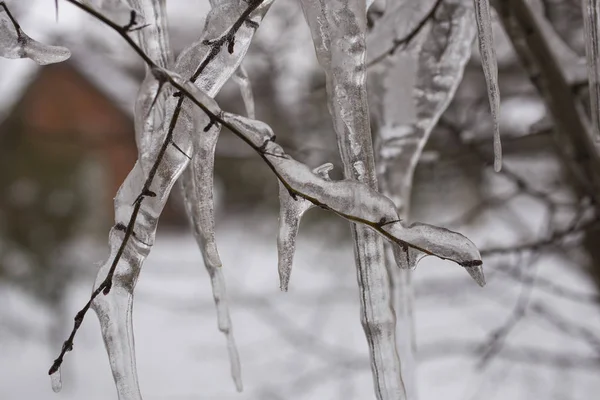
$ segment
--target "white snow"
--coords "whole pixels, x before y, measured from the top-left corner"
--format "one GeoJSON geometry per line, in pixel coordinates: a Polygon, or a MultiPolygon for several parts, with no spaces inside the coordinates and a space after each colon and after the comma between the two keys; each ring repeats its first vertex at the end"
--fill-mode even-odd
{"type": "MultiPolygon", "coordinates": [[[[252,216],[235,215],[219,223],[217,231],[229,293],[233,324],[240,351],[245,392],[237,394],[230,378],[226,346],[217,328],[209,281],[193,238],[189,234],[160,236],[142,271],[137,288],[134,319],[141,391],[147,399],[342,399],[374,399],[366,341],[359,322],[359,307],[351,242],[324,234],[329,229],[327,222],[300,231],[294,274],[288,294],[279,292],[275,238],[277,227],[276,216],[259,214],[252,216]]],[[[484,393],[495,393],[497,399],[548,398],[564,389],[571,399],[583,399],[600,389],[596,370],[544,368],[536,369],[524,363],[508,364],[500,358],[483,371],[475,369],[473,359],[454,357],[450,349],[439,349],[436,362],[430,357],[433,344],[442,342],[480,343],[489,331],[503,323],[518,295],[518,285],[494,273],[485,289],[481,289],[453,268],[448,268],[432,257],[427,257],[415,275],[418,298],[416,312],[418,346],[424,358],[418,371],[420,399],[463,399],[468,391],[485,383],[484,393]],[[559,387],[555,381],[560,374],[566,387],[559,387]],[[500,384],[494,374],[507,371],[500,384]]],[[[59,395],[52,393],[47,369],[60,347],[60,342],[49,343],[47,332],[53,320],[58,322],[59,338],[68,332],[68,321],[89,297],[91,278],[76,282],[68,289],[66,316],[57,317],[16,289],[5,286],[1,287],[0,338],[0,396],[3,400],[44,399],[68,400],[117,398],[96,317],[86,319],[63,368],[63,390],[59,395]],[[18,334],[15,320],[31,335],[18,334]]],[[[544,319],[533,316],[521,324],[508,341],[592,357],[590,349],[574,341],[569,335],[556,334],[544,319]]],[[[600,324],[596,306],[555,299],[552,295],[536,290],[533,298],[545,301],[564,317],[598,331],[600,324]]],[[[594,292],[587,277],[559,260],[545,260],[540,263],[538,276],[551,277],[576,290],[594,292]]]]}

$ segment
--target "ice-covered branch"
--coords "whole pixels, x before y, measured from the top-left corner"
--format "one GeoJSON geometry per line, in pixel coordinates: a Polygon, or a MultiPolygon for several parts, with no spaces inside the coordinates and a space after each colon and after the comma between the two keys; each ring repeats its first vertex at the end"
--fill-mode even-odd
{"type": "MultiPolygon", "coordinates": [[[[399,246],[409,246],[422,252],[455,261],[465,268],[479,283],[484,284],[479,254],[475,246],[462,235],[440,228],[422,224],[405,225],[399,220],[394,204],[367,184],[354,180],[332,181],[289,157],[274,141],[273,132],[266,124],[222,111],[212,97],[238,67],[258,24],[271,2],[251,2],[238,20],[234,21],[225,34],[215,34],[208,20],[205,38],[183,53],[172,72],[160,67],[129,36],[125,29],[73,0],[67,0],[99,18],[121,34],[150,67],[151,72],[158,82],[167,82],[178,91],[165,102],[165,115],[173,115],[159,126],[150,148],[152,164],[146,164],[146,160],[140,159],[121,188],[115,200],[116,223],[110,234],[111,256],[101,268],[91,299],[77,315],[72,333],[50,371],[56,373],[66,352],[72,349],[73,339],[88,309],[94,304],[99,316],[120,398],[141,398],[137,384],[131,322],[131,303],[133,291],[141,266],[153,243],[158,218],[173,184],[189,163],[189,153],[193,147],[189,133],[200,130],[209,131],[218,124],[225,126],[247,143],[265,160],[292,198],[301,197],[320,207],[330,210],[347,219],[365,226],[368,232],[375,232],[399,246]],[[192,68],[192,59],[201,60],[199,68],[192,68]],[[226,43],[229,54],[219,51],[226,43]],[[188,76],[192,70],[191,81],[181,76],[188,76]],[[195,105],[203,112],[198,113],[195,105]]],[[[361,173],[359,165],[354,164],[355,171],[361,173]]]]}
{"type": "Polygon", "coordinates": [[[466,268],[479,283],[484,284],[479,253],[474,244],[460,234],[441,228],[425,224],[416,223],[406,227],[399,218],[393,202],[367,185],[358,181],[349,179],[338,181],[332,181],[322,173],[322,169],[312,170],[307,166],[291,158],[274,140],[275,136],[270,127],[262,122],[222,111],[214,100],[190,82],[183,82],[178,78],[170,75],[169,79],[172,84],[206,113],[209,119],[226,127],[257,151],[276,175],[292,197],[298,196],[311,202],[316,206],[329,210],[346,219],[367,226],[395,244],[409,246],[430,255],[453,261],[466,268]]]}
{"type": "MultiPolygon", "coordinates": [[[[142,398],[137,384],[131,320],[131,308],[133,291],[141,266],[153,243],[157,222],[172,186],[190,161],[187,155],[191,150],[190,134],[198,127],[195,108],[181,96],[167,96],[164,115],[173,115],[170,119],[165,119],[152,135],[149,156],[140,158],[122,186],[115,200],[116,223],[110,235],[111,256],[101,268],[90,300],[76,316],[74,327],[61,352],[49,371],[51,375],[57,372],[67,351],[72,349],[74,337],[90,307],[94,305],[100,319],[104,338],[120,398],[142,398]]],[[[212,42],[212,35],[220,26],[214,27],[220,20],[215,18],[213,25],[207,21],[204,37],[184,54],[190,56],[176,65],[176,70],[196,69],[191,80],[200,79],[199,85],[208,92],[215,94],[238,67],[247,49],[258,23],[273,1],[252,1],[249,5],[241,4],[236,22],[225,33],[230,52],[226,55],[220,54],[224,42],[212,42]],[[237,51],[233,52],[233,45],[237,42],[237,51]],[[199,68],[192,67],[192,62],[197,66],[201,59],[199,68]],[[208,74],[208,66],[212,68],[208,74]]],[[[171,82],[177,89],[182,89],[168,73],[158,65],[130,38],[128,29],[115,23],[92,8],[73,0],[66,0],[95,17],[119,33],[150,68],[152,73],[158,82],[171,82]]]]}
{"type": "Polygon", "coordinates": [[[67,48],[59,46],[52,46],[43,44],[34,40],[24,33],[17,20],[12,14],[4,1],[0,2],[0,57],[12,59],[29,58],[39,64],[44,65],[61,62],[67,60],[71,54],[67,48]]]}
{"type": "Polygon", "coordinates": [[[368,53],[367,66],[370,67],[382,61],[387,57],[393,56],[400,48],[408,46],[412,41],[427,25],[433,18],[438,9],[444,0],[429,0],[425,1],[419,0],[400,1],[388,6],[383,16],[369,33],[367,40],[368,53]]]}

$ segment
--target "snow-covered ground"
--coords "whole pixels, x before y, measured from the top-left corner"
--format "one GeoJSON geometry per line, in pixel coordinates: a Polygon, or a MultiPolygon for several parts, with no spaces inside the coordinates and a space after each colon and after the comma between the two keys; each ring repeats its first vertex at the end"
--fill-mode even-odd
{"type": "MultiPolygon", "coordinates": [[[[144,266],[137,288],[134,316],[139,381],[146,400],[171,399],[374,399],[366,344],[359,321],[359,310],[351,243],[341,238],[334,228],[319,224],[302,228],[289,293],[279,293],[276,266],[276,219],[272,215],[226,218],[217,233],[227,281],[235,336],[240,349],[245,390],[238,395],[230,378],[224,337],[218,331],[209,280],[191,235],[162,234],[144,266]]],[[[504,324],[519,296],[520,286],[487,269],[489,285],[481,290],[459,266],[427,258],[415,273],[418,297],[416,313],[418,343],[423,358],[418,371],[420,399],[588,399],[600,390],[600,374],[597,368],[543,367],[523,352],[526,362],[519,361],[518,346],[593,357],[592,349],[580,341],[581,332],[557,333],[556,326],[535,312],[518,324],[508,337],[507,347],[485,367],[477,366],[478,357],[457,356],[457,350],[484,342],[491,330],[504,324]]],[[[117,398],[96,318],[91,312],[76,338],[74,351],[68,354],[62,370],[63,390],[58,395],[52,392],[47,371],[61,344],[49,342],[47,330],[52,320],[59,320],[62,339],[71,327],[70,319],[88,298],[92,279],[76,282],[69,288],[67,317],[54,316],[13,287],[0,288],[0,400],[54,399],[58,400],[107,399],[117,398]]],[[[534,289],[531,302],[540,302],[564,319],[598,334],[600,323],[597,306],[559,299],[534,289]]],[[[567,266],[543,259],[538,267],[538,277],[561,276],[560,283],[581,291],[594,292],[586,277],[567,266]]]]}

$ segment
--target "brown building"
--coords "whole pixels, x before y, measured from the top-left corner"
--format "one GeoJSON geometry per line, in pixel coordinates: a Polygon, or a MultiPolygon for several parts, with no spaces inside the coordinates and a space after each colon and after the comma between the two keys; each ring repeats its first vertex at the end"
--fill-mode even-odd
{"type": "MultiPolygon", "coordinates": [[[[121,184],[133,166],[137,157],[132,116],[132,112],[121,106],[87,76],[84,68],[72,61],[38,68],[22,92],[22,97],[14,104],[8,117],[0,123],[0,164],[2,168],[0,183],[3,194],[0,206],[6,210],[10,199],[16,197],[18,203],[20,182],[34,182],[34,187],[47,187],[46,194],[50,196],[52,187],[70,187],[74,194],[69,198],[84,196],[87,200],[81,198],[82,205],[97,219],[89,223],[105,234],[113,219],[113,198],[121,184]],[[90,169],[96,172],[91,174],[82,172],[90,169]],[[77,179],[86,181],[82,185],[77,179]]],[[[169,201],[161,219],[161,227],[168,226],[174,227],[185,224],[184,211],[178,202],[169,201]]],[[[38,196],[45,196],[37,188],[38,196]]],[[[128,106],[133,110],[133,102],[128,106]]]]}

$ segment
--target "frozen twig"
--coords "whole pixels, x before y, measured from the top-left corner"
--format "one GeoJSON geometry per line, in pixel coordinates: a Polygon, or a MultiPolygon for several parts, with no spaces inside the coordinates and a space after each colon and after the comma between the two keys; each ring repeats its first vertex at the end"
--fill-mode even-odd
{"type": "MultiPolygon", "coordinates": [[[[60,353],[50,369],[49,374],[57,372],[67,351],[72,349],[74,337],[92,303],[102,292],[105,296],[110,292],[116,270],[122,257],[128,248],[127,266],[123,265],[124,270],[120,274],[126,273],[125,290],[131,295],[141,263],[150,249],[158,217],[171,187],[190,159],[178,152],[168,152],[169,146],[175,142],[174,137],[182,141],[177,144],[179,149],[185,148],[181,142],[189,138],[187,129],[191,121],[189,111],[183,111],[182,103],[184,99],[180,97],[172,108],[173,115],[163,142],[154,149],[153,161],[144,174],[142,166],[136,166],[117,197],[127,196],[140,184],[139,193],[131,203],[130,213],[117,213],[117,219],[129,218],[127,225],[119,221],[111,231],[111,240],[113,252],[111,259],[100,271],[105,271],[105,279],[100,279],[88,302],[77,314],[73,328],[60,353]],[[157,193],[151,190],[160,167],[161,168],[160,181],[161,192],[159,198],[152,202],[151,208],[144,208],[144,237],[139,237],[140,231],[134,231],[144,200],[148,198],[156,199],[157,193]],[[167,153],[169,156],[168,171],[162,169],[162,162],[167,153]],[[176,130],[177,120],[181,117],[186,119],[176,130]],[[129,246],[133,238],[138,239],[129,246]]],[[[197,79],[205,68],[217,57],[223,44],[228,43],[232,47],[237,33],[246,20],[250,21],[245,30],[253,33],[257,25],[248,18],[263,2],[254,0],[244,10],[236,23],[226,31],[227,40],[211,44],[201,44],[194,53],[197,57],[204,55],[201,63],[194,73],[192,80],[197,79]]],[[[73,0],[65,0],[90,14],[117,32],[147,64],[158,82],[169,82],[178,89],[184,89],[163,69],[159,67],[129,35],[127,30],[112,21],[93,8],[73,0]]],[[[139,398],[139,389],[135,390],[131,385],[137,386],[132,349],[122,342],[123,336],[117,331],[111,333],[103,331],[106,343],[117,344],[130,353],[127,357],[133,370],[124,375],[124,371],[115,371],[115,380],[125,380],[117,383],[120,394],[133,390],[139,398]],[[126,379],[134,379],[134,384],[126,379]]],[[[237,67],[246,50],[238,52],[227,62],[228,68],[218,67],[222,74],[230,74],[215,81],[203,82],[211,92],[216,92],[237,67]]],[[[244,49],[246,49],[252,35],[245,32],[244,49]]],[[[117,323],[112,325],[117,329],[128,329],[117,323]]],[[[271,4],[270,0],[265,0],[264,4],[271,4]]],[[[131,331],[127,336],[131,339],[131,331]]]]}
{"type": "Polygon", "coordinates": [[[41,65],[45,65],[64,61],[69,58],[71,54],[68,49],[60,46],[52,46],[43,44],[34,40],[24,33],[16,18],[12,14],[4,1],[0,3],[0,57],[12,59],[29,58],[41,65]]]}

